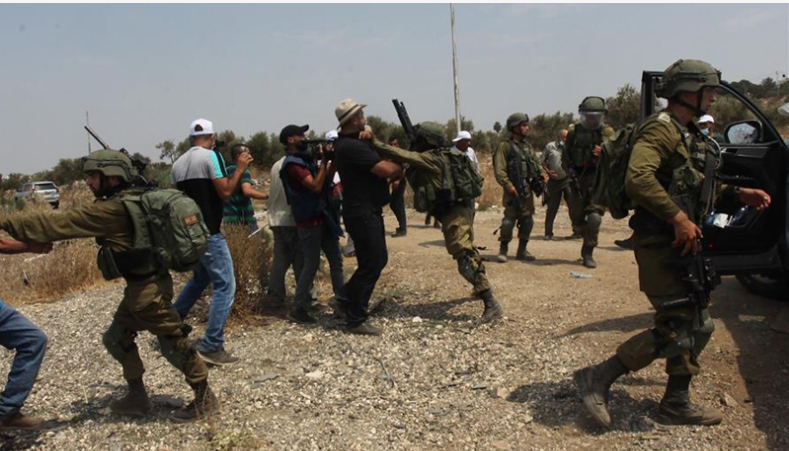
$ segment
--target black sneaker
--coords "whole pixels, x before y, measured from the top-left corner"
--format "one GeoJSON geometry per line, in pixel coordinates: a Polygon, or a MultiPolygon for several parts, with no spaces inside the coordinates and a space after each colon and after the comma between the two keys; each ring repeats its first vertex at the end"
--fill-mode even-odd
{"type": "Polygon", "coordinates": [[[317,321],[306,309],[302,308],[298,308],[293,310],[288,314],[288,318],[293,321],[297,323],[304,324],[313,324],[317,322],[317,321]]]}
{"type": "Polygon", "coordinates": [[[238,362],[239,358],[230,354],[231,353],[226,352],[224,348],[219,349],[214,351],[208,352],[197,349],[197,354],[207,363],[218,366],[229,365],[238,362]]]}
{"type": "Polygon", "coordinates": [[[392,237],[399,237],[406,236],[407,234],[407,229],[403,228],[397,228],[395,232],[392,235],[392,237]]]}

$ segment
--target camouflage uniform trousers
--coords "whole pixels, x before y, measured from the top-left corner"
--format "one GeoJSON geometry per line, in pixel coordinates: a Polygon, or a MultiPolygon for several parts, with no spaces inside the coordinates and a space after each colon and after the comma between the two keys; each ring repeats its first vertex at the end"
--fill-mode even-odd
{"type": "Polygon", "coordinates": [[[514,226],[518,225],[518,240],[529,240],[534,224],[533,216],[535,211],[533,194],[529,193],[527,197],[520,199],[520,205],[518,205],[515,197],[505,192],[503,198],[503,204],[505,208],[500,230],[499,241],[508,243],[512,240],[514,226]]]}
{"type": "Polygon", "coordinates": [[[605,211],[604,207],[591,203],[591,198],[595,175],[595,170],[588,170],[582,175],[578,173],[578,183],[581,189],[581,194],[572,189],[572,194],[567,202],[570,217],[572,224],[573,232],[583,235],[583,245],[592,248],[597,247],[602,219],[605,211]]]}
{"type": "Polygon", "coordinates": [[[670,375],[697,375],[701,369],[697,359],[709,341],[714,329],[714,325],[707,308],[694,307],[661,309],[663,303],[689,296],[688,286],[682,279],[683,270],[676,267],[675,263],[680,257],[680,250],[670,247],[674,237],[663,235],[635,235],[635,253],[639,269],[639,280],[641,288],[657,312],[654,317],[655,327],[635,335],[618,347],[617,355],[630,371],[636,371],[647,366],[658,358],[666,358],[666,373],[670,375]]]}
{"type": "Polygon", "coordinates": [[[473,242],[474,234],[473,225],[474,209],[466,203],[460,203],[451,207],[437,216],[441,224],[447,251],[457,261],[459,273],[474,287],[475,292],[479,293],[492,288],[487,277],[482,259],[473,242]]]}
{"type": "Polygon", "coordinates": [[[207,379],[208,371],[204,362],[191,347],[187,336],[190,327],[182,322],[179,315],[172,305],[173,291],[172,277],[168,274],[158,275],[139,281],[127,281],[123,299],[115,313],[111,324],[103,336],[103,342],[109,353],[122,365],[124,378],[130,380],[141,378],[145,370],[136,345],[135,339],[140,331],[149,331],[158,338],[162,354],[171,364],[184,373],[186,381],[190,384],[197,384],[207,379]]]}

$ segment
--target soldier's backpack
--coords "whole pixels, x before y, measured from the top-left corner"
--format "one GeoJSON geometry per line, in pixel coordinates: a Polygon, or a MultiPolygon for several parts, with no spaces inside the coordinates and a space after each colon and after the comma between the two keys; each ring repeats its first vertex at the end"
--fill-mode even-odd
{"type": "Polygon", "coordinates": [[[134,249],[149,249],[158,264],[167,269],[182,272],[189,271],[197,264],[208,248],[208,238],[210,234],[204,222],[201,210],[194,200],[177,189],[153,189],[140,192],[132,192],[121,195],[120,199],[124,204],[132,221],[134,230],[134,249]]]}
{"type": "Polygon", "coordinates": [[[455,149],[451,149],[443,152],[445,169],[444,173],[451,173],[452,180],[451,182],[454,186],[454,193],[453,200],[473,199],[481,195],[484,181],[482,177],[477,171],[468,155],[455,149]]]}
{"type": "Polygon", "coordinates": [[[438,149],[431,152],[438,152],[443,166],[441,187],[436,191],[432,184],[427,183],[426,177],[420,176],[418,169],[412,166],[407,173],[408,180],[414,191],[414,208],[419,212],[430,212],[439,204],[446,204],[468,199],[473,199],[481,195],[484,181],[467,155],[455,149],[438,149]]]}
{"type": "Polygon", "coordinates": [[[606,207],[614,219],[624,219],[634,207],[625,191],[625,180],[636,133],[639,124],[628,124],[619,130],[608,140],[604,140],[601,146],[601,153],[598,158],[596,176],[592,191],[592,203],[606,207]]]}

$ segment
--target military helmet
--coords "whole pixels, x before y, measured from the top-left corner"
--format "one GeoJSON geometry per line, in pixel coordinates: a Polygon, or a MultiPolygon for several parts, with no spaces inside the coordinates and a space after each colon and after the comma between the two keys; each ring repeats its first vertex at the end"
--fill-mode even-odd
{"type": "Polygon", "coordinates": [[[529,118],[527,114],[523,113],[515,113],[510,115],[507,119],[506,124],[507,130],[511,130],[523,122],[529,122],[529,118]]]}
{"type": "Polygon", "coordinates": [[[137,170],[132,164],[131,159],[125,154],[119,151],[107,149],[102,149],[91,153],[87,157],[83,157],[83,172],[97,171],[108,177],[113,176],[119,177],[126,182],[131,182],[137,175],[137,170]]]}
{"type": "Polygon", "coordinates": [[[580,113],[589,112],[608,113],[605,105],[605,101],[602,97],[594,96],[589,96],[584,98],[578,108],[580,113]]]}
{"type": "Polygon", "coordinates": [[[719,86],[721,78],[721,72],[708,63],[700,60],[684,60],[680,59],[667,68],[660,83],[656,87],[656,94],[660,97],[667,98],[672,98],[678,93],[683,91],[692,92],[697,92],[705,87],[715,87],[719,86]]]}
{"type": "Polygon", "coordinates": [[[423,122],[416,125],[415,129],[416,131],[416,139],[422,139],[429,144],[438,148],[446,147],[446,140],[442,126],[434,122],[423,122]]]}

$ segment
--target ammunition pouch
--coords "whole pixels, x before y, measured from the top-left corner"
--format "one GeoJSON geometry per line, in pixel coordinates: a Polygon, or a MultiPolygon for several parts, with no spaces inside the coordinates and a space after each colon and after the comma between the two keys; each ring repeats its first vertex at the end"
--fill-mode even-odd
{"type": "Polygon", "coordinates": [[[97,258],[97,264],[105,280],[113,280],[123,276],[119,270],[115,261],[114,255],[108,245],[104,245],[100,247],[97,258]]]}
{"type": "Polygon", "coordinates": [[[122,277],[133,280],[146,278],[158,273],[161,268],[150,249],[132,249],[120,252],[113,252],[107,244],[101,246],[98,254],[97,261],[98,266],[105,280],[112,280],[122,277]]]}

